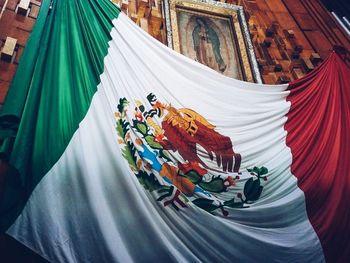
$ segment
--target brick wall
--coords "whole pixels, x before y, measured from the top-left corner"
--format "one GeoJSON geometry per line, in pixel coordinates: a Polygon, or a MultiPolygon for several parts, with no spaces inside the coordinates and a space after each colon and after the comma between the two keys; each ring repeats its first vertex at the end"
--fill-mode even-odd
{"type": "Polygon", "coordinates": [[[19,61],[27,40],[31,32],[39,11],[40,7],[41,1],[31,1],[28,12],[24,15],[16,13],[19,0],[0,0],[0,10],[1,14],[0,21],[0,47],[2,47],[7,37],[11,37],[17,39],[15,53],[11,62],[0,60],[0,105],[2,104],[7,93],[8,88],[11,81],[16,70],[19,61]]]}

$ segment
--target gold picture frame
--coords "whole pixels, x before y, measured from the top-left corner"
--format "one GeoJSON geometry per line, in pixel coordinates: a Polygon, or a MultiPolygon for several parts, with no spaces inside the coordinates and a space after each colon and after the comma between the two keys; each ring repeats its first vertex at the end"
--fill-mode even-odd
{"type": "Polygon", "coordinates": [[[227,76],[251,82],[262,83],[260,74],[255,56],[242,6],[238,6],[210,0],[164,0],[163,8],[166,22],[167,38],[168,46],[178,52],[212,68],[213,69],[227,76]]]}

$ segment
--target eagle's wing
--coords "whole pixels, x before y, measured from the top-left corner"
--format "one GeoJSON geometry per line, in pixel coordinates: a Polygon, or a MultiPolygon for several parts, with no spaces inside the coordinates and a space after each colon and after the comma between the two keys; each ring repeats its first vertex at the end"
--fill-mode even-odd
{"type": "Polygon", "coordinates": [[[200,122],[196,122],[198,129],[194,136],[195,141],[199,144],[207,151],[210,158],[213,159],[213,155],[215,155],[216,160],[218,167],[222,167],[222,171],[234,172],[238,172],[240,165],[241,160],[241,156],[235,153],[233,149],[232,143],[230,137],[222,135],[214,130],[207,127],[200,122]]]}

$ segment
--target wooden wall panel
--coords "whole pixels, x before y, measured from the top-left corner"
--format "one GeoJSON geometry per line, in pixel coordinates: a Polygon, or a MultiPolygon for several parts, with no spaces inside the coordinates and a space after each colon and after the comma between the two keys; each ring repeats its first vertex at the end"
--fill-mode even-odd
{"type": "Polygon", "coordinates": [[[245,8],[248,15],[250,28],[256,29],[251,31],[258,61],[261,68],[261,72],[265,83],[278,83],[281,76],[291,80],[299,78],[306,74],[309,70],[304,61],[309,59],[313,53],[318,53],[323,60],[328,56],[334,45],[339,45],[344,46],[346,50],[349,50],[350,38],[346,36],[330,14],[320,3],[319,0],[275,0],[271,1],[263,0],[242,0],[242,4],[245,8]],[[267,47],[262,46],[270,36],[268,36],[271,32],[273,25],[278,26],[269,42],[273,42],[267,47]],[[282,65],[282,71],[276,71],[276,69],[280,69],[279,65],[282,65]],[[278,64],[278,67],[271,67],[278,64]]]}
{"type": "MultiPolygon", "coordinates": [[[[242,5],[245,9],[259,66],[264,82],[271,84],[296,79],[306,74],[308,70],[302,62],[314,53],[320,54],[321,59],[325,59],[331,51],[334,44],[344,46],[346,50],[350,50],[350,39],[338,25],[328,11],[324,8],[319,0],[222,0],[224,2],[242,5]]],[[[0,44],[8,36],[16,38],[18,42],[16,55],[13,61],[15,69],[23,50],[27,39],[31,31],[40,7],[40,1],[31,0],[31,9],[28,16],[22,16],[15,13],[18,0],[9,0],[0,19],[0,44]]],[[[166,35],[164,21],[161,10],[161,0],[111,0],[121,6],[122,10],[136,23],[162,43],[166,44],[166,35]]],[[[14,72],[2,67],[0,76],[1,86],[0,94],[7,94],[8,82],[9,77],[3,78],[7,73],[11,78],[14,72]]],[[[0,0],[0,11],[6,1],[0,0]]]]}
{"type": "MultiPolygon", "coordinates": [[[[319,54],[322,59],[326,58],[335,44],[347,46],[350,40],[344,34],[335,22],[331,15],[319,4],[319,0],[242,0],[238,1],[232,0],[223,0],[222,2],[242,5],[245,9],[248,20],[254,46],[261,72],[264,82],[269,84],[278,83],[282,80],[287,81],[301,77],[307,73],[309,69],[302,62],[310,58],[313,53],[319,54]],[[286,32],[292,32],[293,37],[286,35],[286,32]],[[322,21],[318,20],[323,17],[322,21]],[[332,33],[328,33],[331,29],[332,33]]],[[[144,27],[153,37],[166,44],[164,20],[163,22],[159,0],[155,8],[153,0],[130,0],[129,1],[124,0],[123,8],[128,15],[140,25],[140,18],[147,19],[148,30],[144,27]],[[152,16],[146,17],[143,11],[139,12],[146,7],[150,9],[153,14],[157,14],[157,20],[152,20],[152,16]]],[[[121,0],[112,0],[117,3],[121,3],[121,0]]]]}
{"type": "Polygon", "coordinates": [[[297,14],[308,14],[307,10],[306,10],[301,2],[297,0],[285,0],[283,1],[285,5],[288,9],[289,14],[290,13],[297,14]]]}

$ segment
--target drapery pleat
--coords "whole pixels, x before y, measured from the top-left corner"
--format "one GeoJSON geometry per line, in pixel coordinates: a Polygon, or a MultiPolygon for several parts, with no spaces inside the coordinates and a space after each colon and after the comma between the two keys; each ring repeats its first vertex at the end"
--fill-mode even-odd
{"type": "MultiPolygon", "coordinates": [[[[45,186],[53,187],[43,190],[44,196],[33,198],[33,208],[39,210],[34,201],[46,203],[45,197],[50,195],[58,207],[50,207],[55,212],[62,209],[58,216],[66,227],[74,232],[80,221],[66,207],[66,202],[56,199],[55,190],[63,197],[69,196],[64,190],[74,186],[61,181],[62,174],[76,183],[73,193],[74,197],[81,195],[88,200],[89,216],[97,221],[98,228],[104,225],[96,211],[108,212],[110,216],[108,223],[113,223],[117,213],[107,197],[112,196],[114,188],[104,192],[110,185],[93,173],[95,167],[88,166],[95,161],[105,176],[109,170],[101,164],[111,157],[110,164],[127,185],[131,186],[127,167],[116,167],[112,154],[116,154],[113,143],[107,147],[111,154],[104,159],[99,159],[98,153],[91,159],[81,157],[79,149],[74,149],[62,158],[76,170],[67,169],[68,165],[58,171],[51,169],[59,160],[87,112],[103,71],[112,27],[112,19],[118,16],[118,10],[109,0],[91,1],[54,1],[50,12],[49,1],[45,1],[32,37],[28,44],[1,115],[1,122],[4,128],[3,145],[11,163],[20,173],[10,182],[0,205],[1,228],[6,229],[21,210],[32,191],[47,171],[55,179],[60,193],[50,181],[45,186]],[[91,193],[79,185],[85,174],[89,175],[87,184],[91,193]],[[101,202],[108,210],[97,210],[101,202]],[[68,217],[72,220],[65,224],[68,217]],[[70,222],[76,222],[73,228],[70,222]]],[[[282,86],[267,88],[219,77],[213,72],[203,71],[203,67],[170,52],[145,36],[128,20],[115,33],[120,41],[111,50],[117,54],[109,57],[106,82],[120,73],[120,80],[114,82],[124,86],[126,95],[134,99],[145,96],[153,81],[164,79],[153,71],[149,61],[156,57],[168,79],[162,83],[175,82],[183,89],[182,83],[200,82],[204,72],[206,81],[201,88],[197,86],[198,96],[177,95],[177,90],[165,85],[157,89],[161,97],[171,98],[178,105],[188,106],[201,104],[192,103],[195,99],[202,100],[202,112],[206,112],[206,105],[215,105],[208,110],[209,119],[225,133],[232,132],[234,140],[244,133],[255,130],[255,138],[243,136],[233,143],[244,152],[250,152],[244,156],[245,167],[268,163],[275,167],[270,172],[274,175],[265,190],[264,198],[253,213],[249,210],[237,212],[232,228],[255,243],[256,247],[263,243],[273,251],[280,246],[279,256],[284,257],[296,247],[312,258],[312,251],[285,238],[286,228],[302,230],[300,213],[289,214],[285,211],[303,207],[303,197],[294,185],[280,189],[289,178],[279,181],[281,173],[287,176],[287,168],[280,170],[282,163],[273,164],[277,155],[282,155],[284,168],[289,161],[287,154],[278,153],[266,161],[266,154],[270,150],[259,141],[259,148],[255,148],[256,141],[266,139],[266,146],[285,140],[281,131],[276,138],[272,128],[266,131],[260,127],[268,125],[274,128],[282,126],[288,106],[284,106],[273,115],[272,111],[280,101],[272,101],[278,97],[281,101],[287,93],[282,86]],[[233,104],[231,88],[246,94],[233,104]],[[222,83],[219,90],[230,95],[217,97],[216,83],[222,83]],[[122,69],[114,60],[116,56],[126,63],[122,69]],[[254,105],[252,98],[264,97],[263,103],[254,105]],[[228,108],[232,115],[218,114],[228,108]],[[243,232],[233,225],[242,223],[243,232]],[[259,211],[262,217],[270,220],[258,221],[259,211]],[[293,191],[297,192],[293,198],[287,195],[293,191]],[[297,205],[288,207],[298,197],[297,205]],[[241,131],[233,125],[241,123],[241,131]],[[253,234],[259,232],[265,239],[253,234]],[[192,69],[185,72],[183,67],[192,69]],[[283,218],[279,225],[274,223],[278,221],[283,218]],[[132,57],[136,63],[128,61],[132,57]],[[178,74],[168,74],[171,70],[178,74]],[[129,77],[125,83],[124,75],[129,77]],[[128,46],[131,41],[134,45],[128,46]]],[[[288,98],[291,107],[285,127],[287,131],[287,143],[293,154],[292,173],[299,179],[298,184],[305,193],[308,216],[321,241],[328,260],[342,262],[349,258],[349,244],[340,240],[347,240],[349,233],[349,136],[349,86],[347,82],[350,70],[333,54],[327,61],[308,76],[291,84],[288,98]]],[[[164,256],[169,246],[176,257],[180,248],[191,256],[199,257],[201,250],[194,247],[189,251],[188,246],[200,241],[185,237],[179,229],[186,231],[186,227],[176,228],[172,225],[165,225],[164,229],[171,229],[169,236],[175,240],[176,245],[168,246],[161,242],[163,235],[155,225],[148,210],[139,203],[131,203],[147,216],[151,231],[157,232],[164,256]]],[[[143,197],[152,205],[152,212],[166,213],[154,204],[154,200],[135,186],[125,192],[136,195],[130,201],[143,197]]],[[[113,246],[103,234],[109,237],[107,229],[96,234],[110,249],[103,259],[113,258],[113,246]]],[[[103,100],[97,104],[101,108],[108,103],[116,104],[112,99],[120,90],[114,90],[112,84],[112,96],[102,96],[103,100]]],[[[224,256],[217,250],[210,251],[209,256],[226,259],[231,250],[226,248],[224,256]]],[[[126,259],[136,250],[118,243],[126,259]]],[[[93,124],[103,120],[94,115],[91,119],[91,131],[100,134],[93,124]]],[[[97,143],[89,145],[81,144],[81,149],[88,148],[103,150],[97,143]]],[[[89,143],[90,129],[83,131],[83,142],[89,143]]],[[[132,245],[128,231],[121,229],[122,236],[132,245]]],[[[307,243],[306,232],[297,232],[303,243],[307,243]]],[[[65,242],[61,229],[57,227],[55,234],[65,242]]],[[[49,231],[55,219],[43,223],[49,231]]],[[[240,249],[236,252],[244,251],[247,240],[239,244],[240,249]]],[[[127,210],[120,218],[124,223],[128,221],[127,210]]],[[[203,228],[192,223],[192,227],[204,234],[203,228]]],[[[20,223],[13,232],[20,235],[22,230],[20,223]]],[[[28,233],[34,244],[39,236],[28,233]]],[[[95,225],[85,221],[81,221],[95,231],[95,225]]],[[[78,211],[84,210],[77,203],[71,205],[78,211]]],[[[25,222],[30,226],[37,227],[36,222],[25,222]]],[[[29,209],[26,215],[30,219],[33,211],[29,209]]],[[[223,240],[215,236],[215,245],[223,240]]],[[[118,195],[124,192],[119,184],[118,195]]],[[[213,227],[206,216],[208,228],[213,227]]],[[[135,222],[142,224],[142,220],[136,217],[135,222]]],[[[53,256],[63,256],[52,250],[53,256]]],[[[118,180],[112,177],[112,182],[118,184],[118,180]]],[[[241,254],[251,260],[250,254],[241,254]]],[[[211,233],[206,233],[207,238],[212,238],[211,233]]],[[[142,259],[140,254],[132,256],[142,259]]],[[[103,246],[98,250],[103,254],[103,246]]],[[[195,236],[200,234],[189,231],[195,236]]],[[[100,137],[98,142],[105,142],[100,137]]],[[[266,250],[260,253],[266,255],[266,250]]],[[[303,219],[306,226],[308,221],[303,219]]]]}
{"type": "Polygon", "coordinates": [[[291,149],[293,157],[292,172],[298,179],[298,185],[304,191],[306,198],[306,205],[309,218],[321,241],[328,262],[347,262],[350,258],[350,243],[348,242],[350,233],[350,190],[350,111],[350,86],[349,82],[350,70],[337,54],[333,52],[328,59],[311,73],[299,80],[290,83],[289,88],[291,92],[287,98],[291,103],[291,108],[288,114],[288,121],[285,126],[288,133],[287,138],[287,144],[291,149]]]}
{"type": "MultiPolygon", "coordinates": [[[[135,262],[240,262],[324,262],[321,245],[307,218],[303,192],[298,188],[296,178],[290,173],[291,153],[285,143],[286,133],[283,127],[290,104],[286,100],[288,85],[262,85],[244,82],[225,77],[210,69],[165,47],[139,28],[123,13],[113,23],[110,45],[105,61],[105,68],[88,112],[75,133],[62,156],[36,187],[21,214],[7,232],[53,262],[72,261],[135,262]],[[139,155],[133,170],[126,159],[127,149],[119,141],[135,144],[146,139],[144,135],[129,126],[130,136],[120,135],[119,117],[122,113],[120,101],[128,100],[124,121],[134,125],[136,106],[144,105],[146,111],[152,110],[146,97],[151,93],[155,94],[160,102],[170,105],[176,109],[188,108],[198,113],[216,127],[211,131],[199,125],[195,137],[204,138],[199,143],[205,147],[205,139],[232,141],[232,145],[222,147],[226,153],[229,147],[242,156],[240,174],[232,172],[226,173],[224,165],[218,165],[217,160],[210,163],[206,151],[190,148],[191,154],[200,156],[207,165],[203,175],[203,183],[212,182],[211,186],[204,193],[197,184],[194,192],[181,192],[184,188],[180,181],[186,177],[177,173],[180,164],[189,165],[175,151],[166,151],[171,160],[158,156],[158,151],[145,143],[149,151],[139,155]],[[257,178],[246,169],[265,166],[268,180],[258,179],[263,189],[259,200],[243,204],[246,208],[238,208],[225,201],[239,201],[239,192],[246,201],[250,194],[248,188],[244,195],[240,192],[247,181],[257,178]],[[219,190],[214,184],[222,182],[224,177],[233,180],[238,185],[219,190]],[[143,172],[144,178],[136,175],[137,171],[143,172]],[[168,176],[169,183],[162,176],[168,176]],[[165,188],[159,189],[158,184],[165,188]],[[157,177],[156,183],[152,178],[157,177]]],[[[154,122],[168,130],[155,116],[154,122]]],[[[165,133],[172,142],[180,141],[165,133]]],[[[189,187],[195,185],[187,181],[189,187]]]]}
{"type": "MultiPolygon", "coordinates": [[[[27,45],[24,53],[0,114],[2,157],[8,159],[10,164],[18,170],[21,184],[12,185],[12,188],[17,188],[16,194],[5,192],[4,200],[17,200],[15,205],[11,202],[5,201],[0,204],[0,213],[2,221],[10,222],[4,214],[9,214],[9,210],[14,211],[10,214],[17,214],[36,185],[42,177],[53,165],[61,155],[79,124],[84,117],[96,90],[100,75],[104,69],[103,59],[107,53],[108,43],[112,26],[112,20],[118,16],[119,12],[118,8],[108,0],[96,1],[56,1],[44,0],[38,19],[27,45]],[[22,193],[20,198],[17,193],[22,193]]],[[[0,223],[1,228],[5,229],[9,225],[0,223]]]]}

